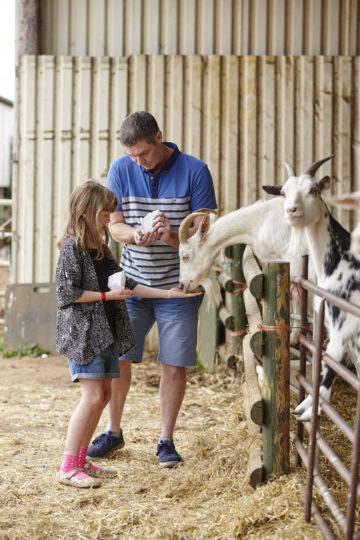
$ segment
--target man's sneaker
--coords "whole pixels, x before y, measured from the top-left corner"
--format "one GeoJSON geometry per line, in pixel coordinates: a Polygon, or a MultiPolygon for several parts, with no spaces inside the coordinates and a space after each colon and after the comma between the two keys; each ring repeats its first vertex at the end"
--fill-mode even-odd
{"type": "Polygon", "coordinates": [[[173,441],[160,441],[157,447],[157,451],[156,455],[159,457],[160,467],[172,467],[176,466],[180,462],[182,462],[182,458],[177,452],[174,445],[173,441]]]}
{"type": "Polygon", "coordinates": [[[117,450],[123,448],[125,444],[122,431],[121,429],[118,437],[113,435],[111,431],[105,432],[103,433],[93,440],[91,446],[89,446],[87,453],[87,457],[93,460],[99,459],[103,459],[109,457],[117,450]]]}

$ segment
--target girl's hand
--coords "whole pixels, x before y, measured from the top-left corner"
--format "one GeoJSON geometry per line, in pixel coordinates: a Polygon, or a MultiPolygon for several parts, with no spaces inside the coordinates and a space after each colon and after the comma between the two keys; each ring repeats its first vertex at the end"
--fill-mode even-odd
{"type": "Polygon", "coordinates": [[[109,300],[124,300],[129,297],[132,296],[133,292],[129,289],[114,289],[112,290],[107,292],[106,295],[106,299],[109,300]]]}
{"type": "Polygon", "coordinates": [[[203,293],[204,292],[184,293],[182,289],[177,288],[173,288],[167,291],[169,296],[167,297],[172,298],[184,298],[202,295],[203,293]]]}

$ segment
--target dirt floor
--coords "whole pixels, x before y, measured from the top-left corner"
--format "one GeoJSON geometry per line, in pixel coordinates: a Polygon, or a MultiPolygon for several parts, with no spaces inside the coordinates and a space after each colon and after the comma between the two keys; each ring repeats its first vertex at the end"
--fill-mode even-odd
{"type": "Polygon", "coordinates": [[[142,366],[135,366],[134,379],[127,403],[123,426],[126,445],[110,460],[111,466],[118,470],[118,478],[106,482],[96,490],[84,491],[57,484],[53,478],[61,460],[68,419],[80,396],[79,387],[70,382],[66,363],[62,357],[1,359],[0,404],[0,539],[51,538],[153,539],[237,538],[322,538],[315,526],[302,524],[302,500],[295,488],[291,501],[286,497],[279,508],[272,506],[272,497],[279,495],[286,481],[295,486],[299,479],[296,472],[254,490],[250,487],[246,475],[248,437],[238,381],[232,375],[221,373],[213,375],[196,372],[190,373],[185,401],[179,417],[176,433],[176,444],[186,461],[173,470],[160,470],[155,453],[159,431],[158,366],[150,356],[142,366]],[[252,506],[259,496],[265,506],[253,512],[252,506]]]}
{"type": "MultiPolygon", "coordinates": [[[[159,540],[232,539],[321,539],[322,535],[313,523],[305,524],[303,518],[303,502],[298,487],[304,483],[305,472],[292,466],[290,474],[275,479],[255,489],[250,486],[246,472],[248,450],[251,439],[248,435],[241,391],[241,380],[232,372],[220,367],[215,374],[189,371],[186,395],[178,420],[175,438],[176,444],[185,461],[174,469],[160,469],[155,455],[160,426],[159,417],[159,368],[153,355],[147,354],[144,363],[133,368],[133,383],[128,397],[122,426],[126,443],[107,463],[118,471],[118,477],[104,482],[99,489],[83,490],[57,484],[54,476],[61,461],[68,420],[80,397],[79,385],[71,384],[65,359],[59,356],[44,358],[0,358],[1,371],[0,390],[0,540],[51,539],[154,539],[159,540]]],[[[98,432],[105,427],[106,418],[103,414],[98,432]]]]}

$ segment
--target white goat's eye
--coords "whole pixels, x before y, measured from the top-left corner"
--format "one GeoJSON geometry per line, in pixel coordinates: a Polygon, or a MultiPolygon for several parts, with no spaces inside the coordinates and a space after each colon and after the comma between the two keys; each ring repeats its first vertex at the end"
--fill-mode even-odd
{"type": "Polygon", "coordinates": [[[315,186],[311,188],[309,192],[309,194],[313,195],[317,195],[319,190],[318,191],[318,187],[316,186],[315,186]]]}
{"type": "Polygon", "coordinates": [[[189,260],[189,256],[185,255],[186,256],[182,256],[182,261],[184,262],[188,262],[189,260]]]}

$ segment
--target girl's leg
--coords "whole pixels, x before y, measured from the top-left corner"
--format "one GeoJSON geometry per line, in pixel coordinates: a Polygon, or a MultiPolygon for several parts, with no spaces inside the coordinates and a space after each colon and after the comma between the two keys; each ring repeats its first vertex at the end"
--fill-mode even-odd
{"type": "Polygon", "coordinates": [[[110,399],[111,393],[111,380],[83,379],[82,377],[79,381],[81,386],[82,396],[80,401],[73,413],[70,419],[65,446],[65,453],[72,455],[79,455],[81,446],[88,446],[90,440],[93,434],[103,410],[110,399]]]}
{"type": "Polygon", "coordinates": [[[98,424],[102,413],[104,409],[109,402],[111,397],[111,389],[112,379],[106,379],[97,382],[102,383],[102,392],[103,398],[102,403],[98,410],[94,412],[87,425],[87,429],[84,431],[83,438],[81,442],[81,447],[88,447],[91,440],[98,424]]]}

